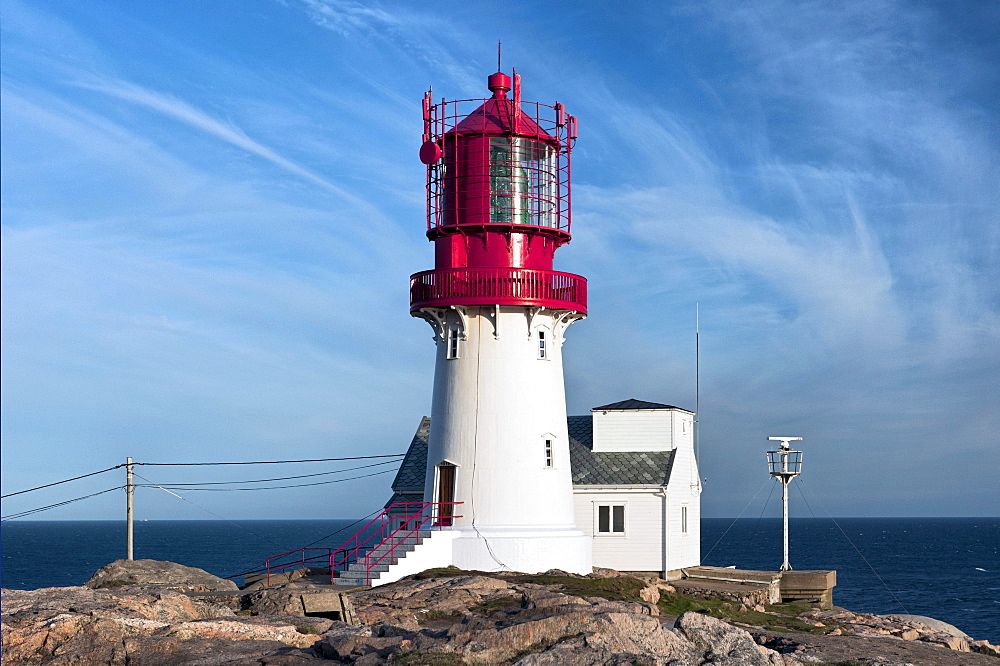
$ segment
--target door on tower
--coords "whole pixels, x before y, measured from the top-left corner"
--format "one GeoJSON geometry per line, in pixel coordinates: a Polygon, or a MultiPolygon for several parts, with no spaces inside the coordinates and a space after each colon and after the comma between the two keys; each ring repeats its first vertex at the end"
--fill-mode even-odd
{"type": "Polygon", "coordinates": [[[456,466],[450,463],[443,463],[437,466],[437,499],[438,505],[436,526],[449,526],[453,525],[455,494],[455,478],[456,466]]]}

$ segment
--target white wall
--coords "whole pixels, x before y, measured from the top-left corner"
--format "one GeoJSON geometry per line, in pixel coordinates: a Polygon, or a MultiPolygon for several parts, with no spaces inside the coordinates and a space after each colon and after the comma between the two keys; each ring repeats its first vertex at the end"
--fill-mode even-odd
{"type": "Polygon", "coordinates": [[[454,556],[466,563],[489,564],[499,550],[504,568],[532,573],[554,568],[577,572],[590,571],[590,543],[575,526],[562,360],[563,334],[569,323],[580,316],[576,313],[515,306],[483,306],[424,311],[424,315],[434,328],[437,349],[425,489],[425,500],[437,503],[437,466],[444,461],[455,466],[455,501],[464,503],[455,507],[454,529],[476,536],[463,539],[454,556]],[[456,358],[450,358],[445,331],[458,327],[464,332],[456,358]],[[554,465],[546,466],[545,439],[551,440],[554,465]],[[539,330],[545,332],[546,356],[539,358],[539,330]],[[494,554],[485,549],[482,535],[487,535],[494,554]]]}
{"type": "Polygon", "coordinates": [[[669,571],[700,564],[700,502],[701,486],[693,446],[693,415],[683,410],[643,410],[600,413],[594,411],[595,450],[610,451],[667,450],[676,447],[668,487],[614,487],[574,486],[574,510],[577,526],[593,538],[593,565],[624,571],[669,571]],[[596,505],[618,503],[626,504],[626,531],[624,535],[596,535],[596,505]],[[598,421],[603,423],[603,449],[598,449],[598,421]],[[687,508],[687,531],[683,530],[681,510],[687,508]],[[647,426],[651,434],[642,431],[647,426]]]}
{"type": "Polygon", "coordinates": [[[668,451],[676,447],[682,438],[692,438],[692,414],[683,410],[592,410],[593,418],[593,451],[598,452],[625,451],[668,451]]]}
{"type": "Polygon", "coordinates": [[[557,323],[558,312],[544,311],[531,315],[531,308],[503,306],[496,321],[493,307],[468,307],[464,319],[455,311],[447,312],[447,326],[464,326],[466,336],[459,344],[459,358],[448,359],[444,341],[438,338],[425,490],[426,501],[437,501],[435,466],[445,460],[456,465],[456,501],[465,502],[455,510],[463,516],[454,523],[459,526],[573,526],[572,488],[562,364],[561,327],[557,323]],[[537,334],[540,329],[547,333],[547,358],[539,359],[537,334]],[[554,466],[545,467],[544,439],[553,440],[554,466]]]}
{"type": "Polygon", "coordinates": [[[658,488],[624,489],[605,489],[577,486],[574,493],[574,509],[578,528],[593,538],[592,553],[593,565],[623,571],[663,571],[663,513],[664,497],[658,488]],[[597,504],[626,504],[626,530],[624,535],[596,535],[597,504]]]}
{"type": "Polygon", "coordinates": [[[667,489],[666,510],[667,532],[666,571],[700,565],[700,501],[701,487],[698,469],[694,458],[693,440],[683,443],[677,448],[667,489]],[[682,532],[681,508],[686,506],[688,510],[687,525],[687,533],[682,532]]]}

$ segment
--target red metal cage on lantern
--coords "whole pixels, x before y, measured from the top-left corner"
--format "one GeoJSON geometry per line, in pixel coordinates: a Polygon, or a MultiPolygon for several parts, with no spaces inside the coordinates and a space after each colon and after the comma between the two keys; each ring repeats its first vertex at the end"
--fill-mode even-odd
{"type": "Polygon", "coordinates": [[[427,216],[428,234],[431,238],[459,227],[536,227],[534,231],[549,230],[563,242],[570,240],[570,153],[576,137],[576,119],[566,113],[561,103],[550,105],[521,101],[519,75],[513,76],[513,99],[505,95],[511,88],[511,77],[499,72],[489,77],[489,86],[495,96],[485,99],[443,100],[435,105],[429,91],[424,98],[424,141],[420,157],[427,166],[427,216]]]}
{"type": "Polygon", "coordinates": [[[427,166],[427,237],[435,243],[435,269],[411,275],[411,310],[456,305],[521,305],[569,309],[586,314],[586,278],[552,270],[555,249],[570,241],[570,154],[577,135],[577,122],[558,101],[553,106],[520,100],[520,77],[497,72],[487,77],[492,98],[433,102],[430,91],[423,98],[424,130],[420,158],[427,166]]]}

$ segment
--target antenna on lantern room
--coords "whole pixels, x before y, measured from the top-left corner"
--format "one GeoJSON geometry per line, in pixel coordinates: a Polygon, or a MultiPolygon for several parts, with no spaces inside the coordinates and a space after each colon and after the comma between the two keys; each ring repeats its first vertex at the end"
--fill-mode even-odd
{"type": "Polygon", "coordinates": [[[783,486],[783,562],[779,571],[792,571],[789,561],[788,486],[793,478],[801,474],[802,462],[802,451],[792,450],[789,441],[801,441],[803,437],[770,436],[768,441],[781,441],[779,450],[767,451],[769,473],[780,481],[783,486]]]}

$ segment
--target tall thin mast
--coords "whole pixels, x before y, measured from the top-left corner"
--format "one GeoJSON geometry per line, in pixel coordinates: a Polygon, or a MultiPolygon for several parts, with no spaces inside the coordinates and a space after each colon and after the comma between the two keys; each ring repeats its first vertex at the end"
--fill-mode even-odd
{"type": "Polygon", "coordinates": [[[696,350],[696,388],[695,405],[694,430],[694,447],[695,461],[700,474],[700,342],[699,319],[699,304],[696,302],[695,338],[696,350]]]}
{"type": "Polygon", "coordinates": [[[783,562],[779,571],[792,571],[789,559],[789,530],[788,487],[792,479],[801,473],[802,459],[802,452],[791,449],[789,442],[794,441],[801,441],[802,437],[780,437],[771,436],[767,440],[780,442],[780,449],[767,452],[768,461],[770,474],[779,480],[783,487],[782,495],[783,513],[783,562]]]}

